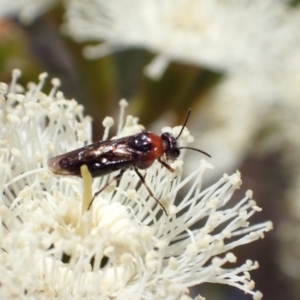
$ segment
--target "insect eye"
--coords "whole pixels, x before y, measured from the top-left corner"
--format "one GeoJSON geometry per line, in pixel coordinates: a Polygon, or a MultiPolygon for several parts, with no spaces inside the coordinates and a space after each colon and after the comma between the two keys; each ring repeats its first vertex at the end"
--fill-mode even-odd
{"type": "Polygon", "coordinates": [[[180,155],[180,150],[177,148],[173,148],[169,150],[167,154],[168,157],[173,158],[174,158],[174,159],[179,157],[180,155]]]}

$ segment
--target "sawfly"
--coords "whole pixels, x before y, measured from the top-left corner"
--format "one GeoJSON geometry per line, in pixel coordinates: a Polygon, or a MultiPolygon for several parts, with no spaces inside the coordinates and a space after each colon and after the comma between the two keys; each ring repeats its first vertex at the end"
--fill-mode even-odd
{"type": "Polygon", "coordinates": [[[179,134],[176,138],[170,132],[165,132],[160,135],[147,131],[143,131],[137,134],[111,140],[100,141],[49,159],[48,164],[49,169],[54,173],[60,175],[71,175],[81,177],[81,166],[86,165],[90,173],[93,178],[109,174],[116,171],[120,171],[98,191],[94,195],[88,207],[89,210],[95,198],[95,197],[101,193],[104,189],[114,181],[120,180],[124,172],[129,169],[133,169],[151,196],[161,207],[167,216],[168,215],[166,209],[154,195],[139,170],[143,170],[149,168],[156,160],[171,172],[175,170],[166,162],[176,160],[180,155],[180,149],[186,149],[193,150],[204,154],[211,157],[209,154],[199,149],[188,147],[179,147],[178,140],[182,133],[186,125],[191,113],[191,109],[189,109],[186,118],[179,134]]]}

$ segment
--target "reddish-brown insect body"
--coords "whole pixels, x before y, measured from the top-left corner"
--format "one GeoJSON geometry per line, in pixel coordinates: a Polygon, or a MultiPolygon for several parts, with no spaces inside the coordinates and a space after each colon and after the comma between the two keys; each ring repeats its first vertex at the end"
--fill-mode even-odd
{"type": "Polygon", "coordinates": [[[175,160],[180,156],[180,149],[188,149],[200,152],[210,157],[210,155],[198,149],[187,147],[179,147],[177,141],[181,134],[190,116],[191,110],[189,110],[183,126],[179,134],[176,138],[170,133],[164,131],[160,136],[147,131],[133,135],[113,140],[101,141],[49,159],[48,164],[49,169],[54,173],[60,175],[68,175],[81,176],[80,169],[82,165],[86,165],[92,177],[99,177],[117,171],[121,171],[95,194],[88,208],[90,208],[95,197],[100,193],[114,180],[119,180],[127,169],[133,168],[147,189],[149,193],[158,203],[167,215],[166,210],[152,192],[146,183],[144,178],[138,170],[148,168],[157,160],[170,171],[175,171],[164,161],[175,160]],[[166,159],[161,160],[162,156],[166,159]]]}

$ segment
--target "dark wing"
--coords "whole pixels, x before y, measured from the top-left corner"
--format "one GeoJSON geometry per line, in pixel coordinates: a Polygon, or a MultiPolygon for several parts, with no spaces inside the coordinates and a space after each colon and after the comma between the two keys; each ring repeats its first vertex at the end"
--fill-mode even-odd
{"type": "Polygon", "coordinates": [[[128,145],[129,141],[135,138],[139,134],[112,140],[97,142],[61,155],[48,159],[48,167],[53,173],[61,175],[70,175],[81,176],[80,167],[85,164],[88,168],[92,176],[93,177],[97,177],[128,167],[133,166],[137,159],[139,154],[134,151],[128,145]]]}

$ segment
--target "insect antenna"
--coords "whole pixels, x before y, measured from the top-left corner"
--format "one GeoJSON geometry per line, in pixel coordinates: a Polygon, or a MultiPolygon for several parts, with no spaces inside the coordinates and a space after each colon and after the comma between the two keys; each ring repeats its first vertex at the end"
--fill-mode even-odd
{"type": "MultiPolygon", "coordinates": [[[[191,107],[188,111],[186,118],[179,134],[176,138],[176,140],[180,137],[184,129],[185,128],[191,113],[191,107]]],[[[203,154],[209,156],[207,157],[211,157],[212,156],[207,153],[199,149],[190,147],[178,147],[178,149],[187,149],[199,152],[203,154]]]]}
{"type": "Polygon", "coordinates": [[[208,156],[209,157],[211,157],[211,155],[199,149],[190,147],[178,147],[178,149],[187,149],[199,152],[208,156]]]}
{"type": "Polygon", "coordinates": [[[191,113],[191,107],[188,111],[186,118],[179,134],[176,138],[176,140],[180,137],[187,123],[191,113]]]}

